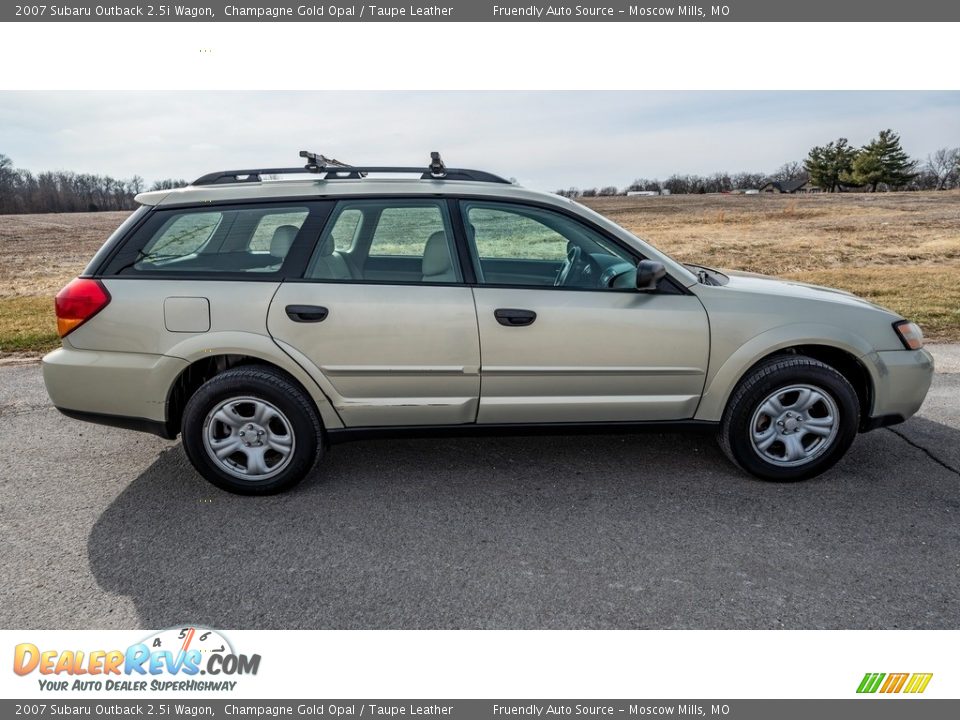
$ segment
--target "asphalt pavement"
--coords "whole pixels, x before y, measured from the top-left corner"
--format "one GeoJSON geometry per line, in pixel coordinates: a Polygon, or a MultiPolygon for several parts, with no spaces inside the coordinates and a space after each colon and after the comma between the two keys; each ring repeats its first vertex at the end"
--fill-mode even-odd
{"type": "Polygon", "coordinates": [[[0,439],[6,458],[0,466],[0,526],[3,535],[0,628],[162,628],[188,623],[228,628],[960,628],[960,346],[937,346],[938,375],[922,412],[905,424],[859,436],[845,460],[823,477],[799,484],[768,484],[751,479],[730,466],[708,434],[662,434],[365,441],[335,446],[312,476],[291,493],[267,498],[240,498],[212,488],[193,471],[177,442],[68,420],[49,405],[37,364],[0,368],[0,439]]]}

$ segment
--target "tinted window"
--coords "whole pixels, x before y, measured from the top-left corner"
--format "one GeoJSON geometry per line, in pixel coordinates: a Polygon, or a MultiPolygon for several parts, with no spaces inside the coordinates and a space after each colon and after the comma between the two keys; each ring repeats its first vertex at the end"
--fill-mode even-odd
{"type": "Polygon", "coordinates": [[[482,258],[544,259],[562,261],[566,257],[568,239],[536,219],[510,211],[483,207],[471,207],[466,215],[473,230],[478,254],[482,258]]]}
{"type": "Polygon", "coordinates": [[[370,255],[392,256],[423,257],[428,239],[435,233],[445,231],[442,208],[437,204],[425,206],[388,207],[382,210],[371,244],[370,255]]]}
{"type": "Polygon", "coordinates": [[[158,211],[141,230],[148,238],[129,266],[137,271],[164,272],[234,272],[267,273],[278,271],[309,214],[307,207],[272,207],[262,208],[224,208],[213,210],[158,211]]]}
{"type": "Polygon", "coordinates": [[[352,248],[359,229],[362,217],[362,213],[357,208],[347,208],[339,213],[332,227],[331,233],[334,243],[334,249],[337,251],[348,251],[352,248]]]}
{"type": "Polygon", "coordinates": [[[562,213],[531,206],[467,201],[462,203],[471,253],[480,269],[480,282],[485,284],[560,287],[586,289],[618,289],[634,283],[636,262],[630,254],[592,228],[562,213]]]}
{"type": "Polygon", "coordinates": [[[308,266],[306,277],[317,280],[342,281],[425,283],[445,283],[460,282],[461,276],[446,202],[433,200],[345,200],[337,203],[308,266]]]}
{"type": "Polygon", "coordinates": [[[287,212],[268,213],[262,216],[251,238],[249,246],[252,252],[269,252],[272,241],[276,233],[277,228],[284,225],[300,229],[308,216],[308,211],[305,209],[287,212]]]}

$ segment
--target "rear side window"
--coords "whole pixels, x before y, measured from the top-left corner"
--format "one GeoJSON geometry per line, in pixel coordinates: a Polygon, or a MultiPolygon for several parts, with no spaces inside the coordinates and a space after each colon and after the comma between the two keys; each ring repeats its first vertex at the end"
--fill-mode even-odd
{"type": "Polygon", "coordinates": [[[361,210],[354,208],[348,208],[339,213],[338,217],[331,230],[330,234],[334,242],[334,250],[342,252],[351,251],[360,226],[362,215],[361,210]]]}
{"type": "Polygon", "coordinates": [[[447,203],[441,200],[425,199],[383,198],[338,201],[305,272],[306,279],[345,282],[459,283],[462,279],[456,252],[447,203]]]}
{"type": "Polygon", "coordinates": [[[370,251],[371,256],[423,257],[428,239],[435,233],[444,233],[445,229],[441,206],[437,204],[426,205],[384,208],[380,214],[379,221],[373,235],[370,251]]]}
{"type": "Polygon", "coordinates": [[[310,207],[301,206],[232,207],[158,211],[151,216],[112,265],[111,272],[184,273],[273,273],[278,272],[310,215],[310,207]]]}

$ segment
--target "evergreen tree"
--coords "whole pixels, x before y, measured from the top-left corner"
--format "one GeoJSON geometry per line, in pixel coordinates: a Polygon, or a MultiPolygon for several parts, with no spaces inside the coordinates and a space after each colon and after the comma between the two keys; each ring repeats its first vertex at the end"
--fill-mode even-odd
{"type": "Polygon", "coordinates": [[[894,188],[906,185],[917,175],[916,169],[917,163],[908,156],[901,146],[899,136],[888,128],[880,132],[878,137],[863,147],[854,160],[849,174],[852,181],[859,185],[868,185],[874,193],[881,183],[894,188]]]}
{"type": "Polygon", "coordinates": [[[804,163],[804,167],[807,172],[812,183],[827,192],[837,192],[840,188],[841,180],[851,172],[858,151],[850,146],[846,138],[840,138],[823,146],[818,146],[811,149],[804,163]]]}

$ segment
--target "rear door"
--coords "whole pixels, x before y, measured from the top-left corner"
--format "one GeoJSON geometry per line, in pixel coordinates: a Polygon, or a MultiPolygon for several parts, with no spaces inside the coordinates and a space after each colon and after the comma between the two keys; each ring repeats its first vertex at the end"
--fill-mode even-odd
{"type": "Polygon", "coordinates": [[[476,316],[471,289],[463,284],[453,237],[447,200],[383,199],[379,200],[342,200],[336,205],[302,279],[284,282],[272,301],[268,317],[269,331],[281,346],[309,361],[345,424],[350,427],[397,425],[443,425],[475,422],[479,396],[480,351],[476,316]]]}
{"type": "Polygon", "coordinates": [[[478,269],[478,285],[474,290],[483,358],[479,423],[526,423],[644,421],[668,421],[692,417],[703,389],[708,357],[709,337],[706,312],[698,299],[665,280],[657,293],[642,293],[635,290],[635,268],[638,257],[589,226],[556,210],[518,204],[463,200],[461,206],[470,252],[478,269]]]}

